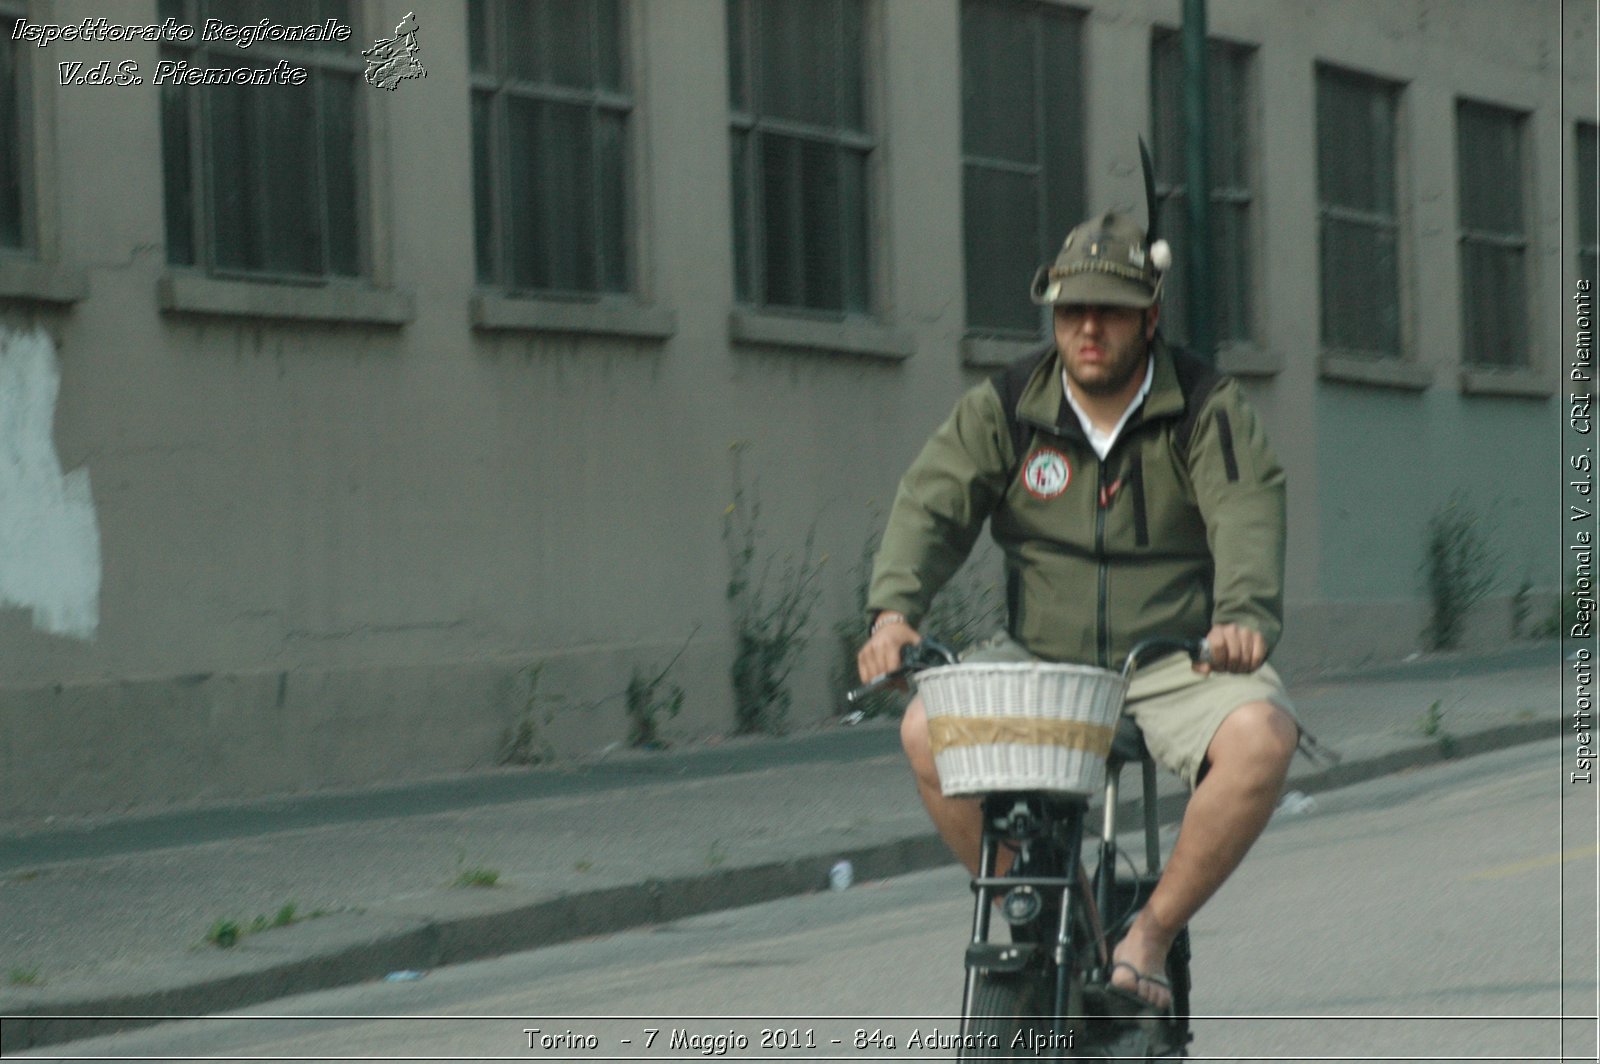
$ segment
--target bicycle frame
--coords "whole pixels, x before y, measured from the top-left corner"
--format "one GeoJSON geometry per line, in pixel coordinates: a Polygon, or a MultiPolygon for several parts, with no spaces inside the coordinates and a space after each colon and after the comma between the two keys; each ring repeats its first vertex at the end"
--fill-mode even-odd
{"type": "MultiPolygon", "coordinates": [[[[1189,951],[1187,931],[1181,931],[1168,956],[1174,1006],[1166,1017],[1129,1019],[1104,1007],[1091,1015],[1084,1000],[1086,987],[1104,995],[1108,983],[1110,953],[1143,893],[1152,888],[1161,871],[1155,764],[1131,718],[1121,718],[1106,761],[1098,861],[1092,883],[1082,861],[1089,798],[1077,794],[1036,791],[992,792],[981,796],[983,824],[978,870],[972,881],[975,899],[971,939],[966,951],[962,1014],[962,1036],[972,1035],[980,1021],[1041,1009],[1049,1019],[1049,1048],[1075,1049],[1076,1024],[1084,1025],[1084,1049],[1111,1048],[1113,1056],[1182,1054],[1189,1040],[1189,951]],[[1121,771],[1129,763],[1140,764],[1146,868],[1132,879],[1118,878],[1117,818],[1121,771]],[[990,942],[996,899],[1001,901],[1003,919],[1013,928],[1013,942],[990,942]],[[1048,976],[1048,1001],[1035,1000],[1041,973],[1048,976]],[[1011,867],[998,871],[1002,848],[1015,854],[1011,867]]],[[[849,693],[851,702],[921,669],[957,663],[956,654],[932,639],[904,648],[902,668],[849,693]]],[[[1122,672],[1128,682],[1141,656],[1152,650],[1184,650],[1197,661],[1210,660],[1204,641],[1159,638],[1142,641],[1128,654],[1122,672]]],[[[980,1049],[978,1059],[993,1059],[980,1049]]]]}

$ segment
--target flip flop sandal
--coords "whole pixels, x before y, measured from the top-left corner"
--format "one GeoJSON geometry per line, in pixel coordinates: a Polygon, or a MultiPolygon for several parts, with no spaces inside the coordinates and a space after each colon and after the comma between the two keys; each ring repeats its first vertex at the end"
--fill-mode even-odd
{"type": "Polygon", "coordinates": [[[1157,1017],[1166,1015],[1171,1007],[1159,1008],[1137,993],[1113,985],[1110,981],[1111,974],[1119,968],[1125,968],[1134,974],[1136,982],[1151,982],[1171,992],[1171,985],[1165,978],[1144,973],[1128,962],[1116,962],[1109,968],[1105,981],[1085,988],[1085,996],[1093,1000],[1109,1014],[1127,1017],[1157,1017]]]}

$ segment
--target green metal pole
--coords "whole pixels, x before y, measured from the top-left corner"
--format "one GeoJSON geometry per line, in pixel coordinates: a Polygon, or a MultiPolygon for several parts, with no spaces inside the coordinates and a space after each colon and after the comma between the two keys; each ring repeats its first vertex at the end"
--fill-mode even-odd
{"type": "Polygon", "coordinates": [[[1206,0],[1184,0],[1182,34],[1184,115],[1188,225],[1186,259],[1188,282],[1188,332],[1190,348],[1203,359],[1214,362],[1216,345],[1212,303],[1212,280],[1209,197],[1209,156],[1206,0]]]}

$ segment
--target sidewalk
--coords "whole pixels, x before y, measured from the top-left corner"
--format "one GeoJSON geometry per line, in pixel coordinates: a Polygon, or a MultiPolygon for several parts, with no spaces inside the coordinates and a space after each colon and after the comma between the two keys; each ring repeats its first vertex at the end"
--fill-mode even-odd
{"type": "MultiPolygon", "coordinates": [[[[455,963],[826,888],[831,865],[849,859],[857,880],[898,875],[948,862],[909,784],[892,722],[869,722],[781,740],[738,741],[696,750],[618,754],[603,760],[535,770],[512,770],[425,785],[88,824],[0,840],[0,1053],[51,1044],[170,1016],[210,1013],[297,993],[455,963]],[[292,904],[293,923],[245,934],[227,950],[206,941],[218,921],[269,922],[292,904]]],[[[1521,645],[1491,656],[1438,658],[1339,676],[1289,678],[1301,719],[1322,744],[1344,755],[1333,769],[1297,757],[1288,788],[1312,793],[1426,763],[1538,740],[1550,743],[1552,775],[1561,771],[1561,663],[1556,642],[1521,645]]],[[[1175,818],[1183,797],[1168,779],[1162,812],[1175,818]]]]}

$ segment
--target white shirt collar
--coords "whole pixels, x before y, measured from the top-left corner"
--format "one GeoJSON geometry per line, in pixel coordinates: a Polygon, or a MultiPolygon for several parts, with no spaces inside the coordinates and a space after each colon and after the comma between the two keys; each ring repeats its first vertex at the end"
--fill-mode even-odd
{"type": "Polygon", "coordinates": [[[1138,392],[1125,409],[1121,417],[1109,432],[1103,432],[1096,427],[1074,398],[1064,364],[1061,371],[1064,393],[1089,442],[1100,458],[1104,459],[1133,413],[1142,403],[1151,389],[1154,372],[1153,353],[1148,359],[1143,382],[1138,392]]]}

